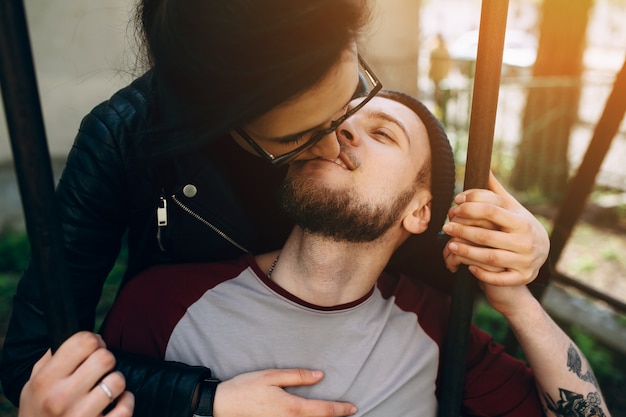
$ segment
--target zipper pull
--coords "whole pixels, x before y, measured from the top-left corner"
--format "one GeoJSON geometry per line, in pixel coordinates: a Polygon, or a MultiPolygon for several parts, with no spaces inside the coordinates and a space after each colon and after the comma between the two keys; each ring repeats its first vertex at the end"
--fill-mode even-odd
{"type": "Polygon", "coordinates": [[[157,232],[156,236],[159,247],[162,252],[167,252],[163,245],[161,241],[161,236],[162,228],[167,226],[168,221],[167,220],[167,200],[161,194],[157,209],[157,232]]]}
{"type": "Polygon", "coordinates": [[[167,226],[167,200],[162,196],[161,195],[160,200],[157,209],[157,223],[158,227],[167,226]]]}

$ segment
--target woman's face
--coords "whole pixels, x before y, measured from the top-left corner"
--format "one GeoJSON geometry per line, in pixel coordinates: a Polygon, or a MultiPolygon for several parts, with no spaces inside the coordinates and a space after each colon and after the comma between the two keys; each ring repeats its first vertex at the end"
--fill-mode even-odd
{"type": "MultiPolygon", "coordinates": [[[[244,132],[258,145],[266,152],[275,156],[283,155],[306,143],[317,131],[329,127],[331,122],[337,119],[346,112],[348,104],[356,90],[358,83],[359,64],[356,48],[350,48],[344,52],[342,58],[319,83],[290,101],[278,106],[251,123],[243,127],[244,132]]],[[[339,153],[339,147],[335,132],[325,136],[313,146],[296,156],[294,160],[319,158],[336,159],[339,153]]],[[[258,153],[236,132],[232,132],[233,137],[243,148],[253,153],[258,153]]]]}

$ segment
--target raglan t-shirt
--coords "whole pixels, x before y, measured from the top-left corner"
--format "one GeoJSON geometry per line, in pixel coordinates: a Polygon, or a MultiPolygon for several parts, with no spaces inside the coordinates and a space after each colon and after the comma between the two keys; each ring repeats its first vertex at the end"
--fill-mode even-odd
{"type": "MultiPolygon", "coordinates": [[[[303,397],[351,402],[357,406],[359,416],[435,416],[437,407],[436,394],[441,342],[445,333],[448,306],[446,297],[403,276],[383,274],[374,288],[362,298],[351,303],[332,307],[323,307],[311,304],[289,293],[268,278],[260,269],[251,255],[225,263],[173,265],[153,267],[132,280],[120,294],[103,327],[103,335],[109,347],[162,359],[209,367],[216,378],[226,380],[243,373],[272,368],[298,368],[319,369],[325,372],[324,380],[312,386],[286,387],[288,391],[303,397]]],[[[541,412],[530,372],[523,363],[511,358],[483,332],[473,327],[466,372],[465,410],[485,415],[540,416],[541,412]]]]}

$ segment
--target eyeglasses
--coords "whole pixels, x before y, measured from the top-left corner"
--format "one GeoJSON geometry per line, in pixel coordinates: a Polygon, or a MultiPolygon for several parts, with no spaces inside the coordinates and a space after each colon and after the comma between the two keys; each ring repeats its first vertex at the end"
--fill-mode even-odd
{"type": "Polygon", "coordinates": [[[280,166],[292,160],[298,155],[316,144],[327,135],[332,133],[347,119],[358,111],[378,93],[382,88],[382,84],[359,54],[358,58],[359,64],[359,84],[352,99],[362,96],[366,96],[361,102],[337,119],[331,122],[328,128],[313,132],[309,140],[300,146],[280,156],[276,156],[268,152],[264,149],[242,128],[233,129],[260,155],[276,166],[280,166]]]}

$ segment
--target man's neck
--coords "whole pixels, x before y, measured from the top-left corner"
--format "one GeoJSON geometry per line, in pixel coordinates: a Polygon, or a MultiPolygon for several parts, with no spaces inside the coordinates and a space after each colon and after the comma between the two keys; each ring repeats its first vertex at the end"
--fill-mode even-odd
{"type": "MultiPolygon", "coordinates": [[[[296,227],[287,240],[272,271],[271,279],[290,293],[312,304],[323,306],[334,306],[353,302],[364,296],[371,290],[391,255],[390,245],[378,240],[374,242],[362,243],[339,242],[307,233],[296,227]]],[[[268,271],[277,253],[273,253],[257,257],[257,261],[262,269],[268,271]]]]}

